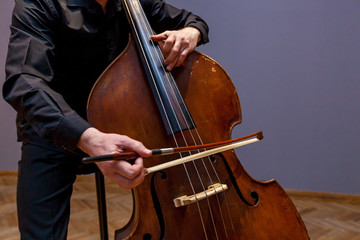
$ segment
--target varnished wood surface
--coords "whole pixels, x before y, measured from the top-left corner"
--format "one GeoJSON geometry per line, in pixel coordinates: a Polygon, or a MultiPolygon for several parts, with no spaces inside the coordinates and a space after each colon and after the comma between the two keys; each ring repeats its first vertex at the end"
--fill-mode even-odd
{"type": "MultiPolygon", "coordinates": [[[[326,193],[321,193],[294,191],[289,190],[287,191],[298,210],[306,226],[312,240],[360,240],[360,196],[354,195],[346,195],[326,193]]],[[[74,186],[74,191],[71,203],[71,214],[68,238],[70,240],[78,240],[82,239],[86,240],[99,239],[99,232],[94,177],[90,176],[79,176],[74,186]]],[[[0,239],[9,240],[19,239],[19,235],[17,227],[16,202],[16,172],[0,172],[0,239]]],[[[130,215],[132,203],[130,196],[130,191],[121,189],[111,182],[106,180],[106,184],[109,230],[109,239],[113,239],[115,229],[119,228],[126,223],[130,215]]]]}

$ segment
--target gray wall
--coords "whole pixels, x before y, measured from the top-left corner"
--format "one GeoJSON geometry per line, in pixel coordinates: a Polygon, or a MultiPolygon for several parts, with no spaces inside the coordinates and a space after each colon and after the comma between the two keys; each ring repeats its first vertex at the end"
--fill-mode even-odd
{"type": "MultiPolygon", "coordinates": [[[[15,115],[14,110],[3,99],[1,93],[0,104],[0,114],[1,112],[0,123],[0,170],[17,170],[17,162],[20,157],[20,144],[16,142],[15,115]]],[[[4,67],[6,59],[8,40],[10,35],[10,31],[9,27],[11,19],[11,14],[14,3],[14,0],[1,0],[0,3],[0,80],[1,90],[5,78],[5,74],[4,67]]]]}
{"type": "MultiPolygon", "coordinates": [[[[275,178],[284,188],[315,191],[360,194],[360,129],[358,125],[360,121],[360,1],[352,0],[254,0],[216,0],[167,0],[172,4],[192,10],[202,16],[209,24],[211,43],[198,49],[217,60],[227,71],[236,85],[243,110],[243,123],[236,128],[233,133],[234,138],[263,129],[265,137],[263,141],[237,150],[240,161],[254,178],[261,180],[275,178]]],[[[1,170],[16,170],[16,161],[19,157],[19,145],[15,143],[14,112],[1,100],[1,139],[0,148],[2,159],[0,166],[1,170]]],[[[1,0],[0,5],[1,12],[0,63],[3,69],[4,63],[12,0],[1,0]]],[[[1,71],[1,80],[4,75],[1,71]]]]}

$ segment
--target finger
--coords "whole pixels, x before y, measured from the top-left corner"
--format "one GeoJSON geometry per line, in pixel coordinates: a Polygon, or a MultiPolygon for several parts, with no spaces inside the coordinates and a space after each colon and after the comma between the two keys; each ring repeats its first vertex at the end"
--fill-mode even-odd
{"type": "Polygon", "coordinates": [[[175,66],[178,67],[184,62],[189,52],[189,50],[188,49],[184,49],[184,50],[180,52],[179,57],[175,66]]]}
{"type": "Polygon", "coordinates": [[[175,67],[179,67],[185,60],[189,52],[189,48],[188,48],[184,45],[183,45],[179,52],[174,60],[167,65],[167,70],[169,71],[173,69],[175,67]]]}
{"type": "Polygon", "coordinates": [[[118,161],[114,167],[113,169],[114,173],[115,173],[122,176],[127,179],[131,180],[136,178],[137,176],[142,174],[144,171],[143,163],[143,159],[141,158],[137,158],[134,163],[135,164],[130,164],[129,162],[125,161],[118,161]]]}
{"type": "Polygon", "coordinates": [[[158,44],[159,45],[162,52],[165,52],[163,51],[164,45],[164,41],[159,41],[158,44]]]}
{"type": "Polygon", "coordinates": [[[121,186],[125,188],[132,188],[140,184],[143,180],[145,176],[145,171],[143,167],[143,160],[142,158],[138,158],[133,165],[131,165],[126,162],[124,162],[125,168],[125,172],[120,171],[119,174],[117,171],[114,176],[114,177],[117,183],[121,186]]]}
{"type": "Polygon", "coordinates": [[[174,44],[176,43],[175,39],[176,40],[174,36],[170,36],[163,42],[163,46],[162,50],[165,57],[168,58],[171,53],[173,50],[174,44]]]}
{"type": "Polygon", "coordinates": [[[165,32],[162,33],[154,35],[151,36],[151,39],[156,42],[164,41],[165,40],[168,38],[168,34],[165,32]]]}
{"type": "Polygon", "coordinates": [[[130,189],[135,187],[141,184],[145,177],[145,173],[143,171],[143,173],[138,175],[136,178],[132,179],[128,179],[116,173],[111,176],[109,176],[109,178],[116,182],[119,186],[126,189],[130,189]]]}
{"type": "Polygon", "coordinates": [[[156,35],[151,36],[151,39],[159,44],[161,51],[162,49],[163,55],[166,57],[167,56],[169,51],[168,50],[168,46],[167,48],[165,45],[165,41],[168,37],[168,34],[164,32],[164,33],[156,35]],[[165,46],[167,49],[166,51],[164,50],[165,46]]]}
{"type": "Polygon", "coordinates": [[[169,71],[170,71],[174,68],[178,61],[178,57],[175,58],[177,59],[175,59],[170,63],[166,65],[166,69],[169,71]]]}
{"type": "Polygon", "coordinates": [[[123,140],[119,147],[121,150],[122,148],[127,150],[134,151],[140,155],[141,156],[146,157],[150,156],[152,152],[148,149],[140,142],[136,140],[130,138],[126,136],[124,136],[123,140]]]}
{"type": "Polygon", "coordinates": [[[165,65],[169,65],[170,64],[174,61],[177,60],[179,52],[181,48],[181,42],[177,41],[179,42],[175,42],[175,43],[171,48],[168,55],[165,60],[164,63],[165,65]]]}

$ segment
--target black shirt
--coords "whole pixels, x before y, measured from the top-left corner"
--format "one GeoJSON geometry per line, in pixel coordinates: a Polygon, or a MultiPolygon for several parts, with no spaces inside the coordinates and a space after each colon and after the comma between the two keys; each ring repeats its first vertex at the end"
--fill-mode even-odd
{"type": "MultiPolygon", "coordinates": [[[[20,141],[37,144],[53,150],[62,151],[75,149],[77,142],[81,135],[90,125],[86,120],[86,104],[89,93],[94,83],[102,72],[121,52],[127,44],[130,30],[126,17],[119,0],[109,0],[105,15],[100,4],[93,0],[16,0],[11,27],[11,34],[6,65],[6,79],[3,89],[3,95],[5,100],[10,103],[17,112],[17,123],[18,137],[20,141]]],[[[168,30],[178,29],[187,26],[192,26],[200,30],[202,37],[201,43],[208,42],[208,28],[205,22],[197,16],[185,10],[180,10],[160,0],[140,0],[144,10],[153,29],[158,33],[168,30]]]]}

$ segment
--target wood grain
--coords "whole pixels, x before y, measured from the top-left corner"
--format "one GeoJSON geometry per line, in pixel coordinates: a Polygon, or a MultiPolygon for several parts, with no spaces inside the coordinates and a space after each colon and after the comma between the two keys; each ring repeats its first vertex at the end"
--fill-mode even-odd
{"type": "MultiPolygon", "coordinates": [[[[312,240],[360,240],[360,196],[356,195],[349,195],[288,190],[287,192],[297,208],[306,226],[312,240]]],[[[99,232],[95,186],[95,181],[93,176],[79,176],[74,186],[74,191],[71,203],[71,214],[68,237],[69,240],[95,240],[99,239],[99,232]]],[[[17,172],[0,171],[0,239],[9,240],[19,239],[19,235],[17,226],[16,201],[16,184],[17,172]]],[[[106,189],[107,209],[109,229],[109,239],[113,239],[114,235],[114,231],[124,225],[130,216],[132,205],[131,192],[120,188],[115,184],[106,179],[106,189]]]]}

